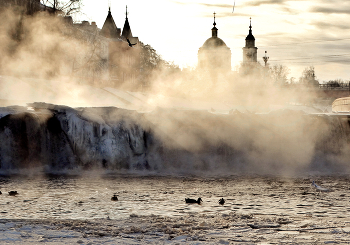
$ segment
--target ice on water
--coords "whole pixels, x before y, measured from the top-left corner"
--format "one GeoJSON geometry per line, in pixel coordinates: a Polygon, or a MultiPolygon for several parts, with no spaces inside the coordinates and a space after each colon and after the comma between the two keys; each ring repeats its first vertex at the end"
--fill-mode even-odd
{"type": "Polygon", "coordinates": [[[350,242],[350,223],[347,218],[349,195],[343,190],[347,185],[347,178],[328,177],[322,181],[335,190],[319,196],[311,186],[309,178],[292,179],[260,177],[251,178],[235,176],[220,178],[185,177],[120,175],[107,175],[91,173],[87,176],[62,176],[35,178],[1,178],[1,190],[17,189],[19,196],[0,195],[1,218],[0,223],[0,241],[18,243],[29,242],[85,243],[102,242],[108,244],[123,243],[140,244],[156,242],[173,244],[182,243],[226,244],[245,241],[250,243],[267,242],[278,242],[285,239],[293,243],[301,244],[317,240],[322,242],[337,241],[350,242]],[[202,205],[187,205],[184,200],[189,196],[201,196],[203,200],[202,205]],[[118,193],[119,201],[114,202],[110,199],[114,193],[118,193]],[[226,202],[224,206],[218,204],[218,200],[224,195],[226,202]]]}

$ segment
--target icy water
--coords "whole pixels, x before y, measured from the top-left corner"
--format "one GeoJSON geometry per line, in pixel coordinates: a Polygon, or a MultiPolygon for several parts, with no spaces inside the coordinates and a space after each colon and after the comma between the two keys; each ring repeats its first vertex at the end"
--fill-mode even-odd
{"type": "MultiPolygon", "coordinates": [[[[292,178],[232,176],[223,178],[138,176],[132,175],[106,175],[102,176],[89,175],[77,177],[65,177],[61,176],[34,178],[0,178],[0,189],[3,193],[0,197],[0,212],[2,223],[12,220],[20,221],[27,220],[43,221],[74,220],[119,224],[118,232],[114,233],[115,239],[126,239],[123,234],[136,233],[135,237],[128,235],[133,243],[145,243],[144,237],[147,232],[160,232],[164,241],[171,241],[177,237],[187,242],[194,240],[217,243],[222,240],[210,240],[209,234],[218,229],[217,234],[224,238],[224,242],[234,242],[239,237],[251,237],[250,232],[260,231],[265,234],[250,241],[266,241],[286,236],[296,242],[305,243],[319,241],[337,241],[332,235],[338,235],[338,242],[350,243],[350,180],[349,176],[335,177],[318,177],[292,178]],[[314,179],[318,184],[332,191],[319,193],[310,185],[314,179]],[[203,201],[202,205],[184,203],[186,197],[195,198],[201,197],[203,201]],[[130,232],[130,223],[134,228],[143,223],[143,228],[135,228],[135,232],[130,232]],[[114,193],[118,195],[119,201],[110,201],[114,193]],[[20,194],[11,196],[6,192],[15,190],[20,194]],[[218,200],[223,197],[227,202],[223,205],[219,205],[218,200]],[[123,227],[129,227],[128,233],[123,227]],[[321,233],[309,233],[314,230],[321,233]],[[158,221],[159,225],[151,226],[158,221]]],[[[154,238],[150,243],[161,240],[154,238]]]]}
{"type": "Polygon", "coordinates": [[[209,214],[217,212],[226,213],[233,211],[254,214],[275,214],[289,216],[305,215],[309,213],[322,217],[337,217],[346,216],[350,210],[349,201],[350,195],[349,191],[350,185],[346,178],[336,178],[324,177],[316,180],[321,185],[334,190],[329,193],[318,193],[311,185],[312,179],[308,178],[302,179],[294,179],[247,177],[211,178],[213,179],[199,178],[113,176],[97,177],[93,176],[81,177],[56,177],[42,178],[16,178],[0,180],[2,195],[0,199],[1,215],[4,218],[35,219],[55,218],[62,219],[89,219],[104,218],[108,216],[112,219],[126,218],[133,214],[146,215],[179,216],[190,213],[204,213],[209,214]],[[200,196],[203,200],[202,205],[188,205],[183,201],[188,197],[196,199],[200,196]],[[15,190],[20,193],[16,196],[8,196],[7,191],[15,190]],[[218,205],[218,200],[223,197],[226,201],[224,206],[218,205]],[[115,202],[111,201],[112,194],[117,194],[119,201],[115,202]]]}

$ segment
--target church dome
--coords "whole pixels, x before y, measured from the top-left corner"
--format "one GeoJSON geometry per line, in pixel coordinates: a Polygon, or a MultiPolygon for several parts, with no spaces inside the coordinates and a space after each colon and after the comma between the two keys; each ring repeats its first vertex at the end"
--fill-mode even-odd
{"type": "Polygon", "coordinates": [[[212,37],[208,38],[204,43],[202,47],[199,48],[198,53],[198,68],[201,69],[209,70],[213,71],[222,72],[222,71],[227,72],[231,70],[231,53],[230,49],[221,38],[218,37],[218,29],[216,28],[215,15],[214,11],[214,24],[213,22],[214,27],[211,29],[212,33],[212,37]]]}
{"type": "Polygon", "coordinates": [[[208,38],[204,43],[202,47],[207,48],[214,48],[223,47],[227,47],[227,46],[223,40],[217,37],[213,36],[213,37],[208,38]]]}
{"type": "Polygon", "coordinates": [[[250,31],[245,40],[255,40],[255,38],[251,32],[252,31],[250,31]]]}

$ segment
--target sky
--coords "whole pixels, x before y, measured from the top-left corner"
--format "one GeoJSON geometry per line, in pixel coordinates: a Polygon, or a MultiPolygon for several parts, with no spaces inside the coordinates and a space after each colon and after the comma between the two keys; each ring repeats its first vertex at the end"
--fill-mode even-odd
{"type": "Polygon", "coordinates": [[[321,82],[337,79],[350,80],[350,26],[348,22],[350,15],[350,1],[337,0],[199,0],[105,0],[83,0],[84,6],[80,15],[75,20],[82,20],[95,21],[100,29],[104,24],[110,4],[112,14],[118,28],[122,28],[125,20],[126,4],[128,8],[128,17],[133,36],[137,36],[143,43],[151,45],[167,61],[173,62],[183,68],[191,68],[197,65],[197,51],[210,36],[213,25],[213,13],[216,12],[216,20],[219,36],[232,51],[232,69],[236,70],[243,58],[242,48],[245,44],[245,38],[248,34],[249,28],[249,18],[252,17],[252,28],[258,50],[258,61],[263,64],[263,58],[266,50],[270,65],[284,65],[290,69],[289,77],[299,78],[306,67],[314,66],[317,79],[321,82]]]}

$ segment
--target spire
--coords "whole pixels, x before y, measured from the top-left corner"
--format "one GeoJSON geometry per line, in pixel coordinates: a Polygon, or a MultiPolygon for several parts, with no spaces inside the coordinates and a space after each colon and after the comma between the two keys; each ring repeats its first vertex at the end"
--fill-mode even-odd
{"type": "Polygon", "coordinates": [[[253,35],[252,34],[252,30],[251,21],[251,16],[250,19],[250,23],[249,30],[249,34],[253,35]]]}
{"type": "Polygon", "coordinates": [[[132,34],[130,26],[127,15],[128,15],[127,9],[127,5],[126,7],[126,17],[122,33],[122,37],[126,38],[124,39],[129,39],[133,37],[132,34]]]}
{"type": "Polygon", "coordinates": [[[216,14],[214,10],[214,14],[213,12],[214,16],[214,24],[213,22],[214,28],[216,26],[215,17],[216,14]]]}
{"type": "Polygon", "coordinates": [[[216,25],[215,17],[216,13],[214,11],[213,15],[214,13],[214,21],[213,26],[215,26],[211,29],[212,31],[212,37],[217,37],[218,28],[217,30],[216,25]]]}
{"type": "Polygon", "coordinates": [[[254,40],[255,42],[255,38],[252,33],[251,18],[250,18],[249,33],[247,37],[246,36],[246,40],[254,40]]]}
{"type": "Polygon", "coordinates": [[[109,6],[108,14],[101,31],[102,36],[104,36],[108,38],[119,38],[120,36],[120,29],[118,28],[117,27],[111,13],[111,7],[109,6]]]}

